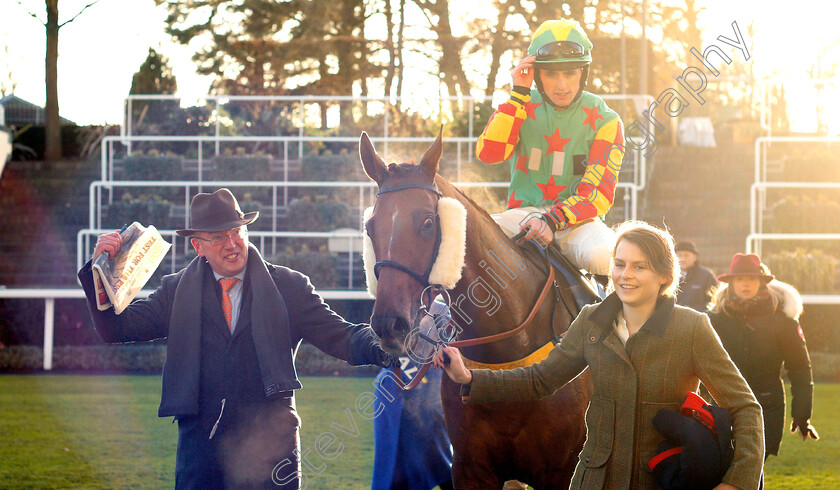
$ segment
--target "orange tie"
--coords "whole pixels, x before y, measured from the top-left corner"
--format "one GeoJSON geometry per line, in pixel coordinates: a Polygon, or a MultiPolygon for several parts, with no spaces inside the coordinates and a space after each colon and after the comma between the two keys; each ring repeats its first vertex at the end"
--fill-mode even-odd
{"type": "Polygon", "coordinates": [[[222,297],[222,309],[229,328],[231,329],[232,318],[231,320],[232,312],[232,306],[229,294],[230,290],[238,280],[237,278],[223,278],[219,280],[221,285],[223,294],[222,297]]]}

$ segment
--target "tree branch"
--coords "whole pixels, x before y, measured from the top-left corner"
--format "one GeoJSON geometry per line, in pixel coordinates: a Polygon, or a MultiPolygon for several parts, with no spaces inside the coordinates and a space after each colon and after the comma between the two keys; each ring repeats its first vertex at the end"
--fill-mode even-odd
{"type": "Polygon", "coordinates": [[[69,23],[73,21],[79,16],[87,9],[100,1],[101,0],[94,0],[94,1],[90,3],[84,7],[75,15],[70,19],[63,23],[59,25],[59,29],[60,28],[69,23]]]}
{"type": "Polygon", "coordinates": [[[22,0],[17,0],[17,2],[24,10],[28,14],[37,20],[43,25],[46,26],[45,22],[41,20],[38,16],[30,11],[29,10],[26,6],[25,7],[21,1],[22,0]]]}

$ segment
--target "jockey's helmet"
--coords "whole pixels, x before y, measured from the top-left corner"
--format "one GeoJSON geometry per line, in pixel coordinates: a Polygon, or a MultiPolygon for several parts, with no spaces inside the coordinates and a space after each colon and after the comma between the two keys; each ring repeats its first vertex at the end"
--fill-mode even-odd
{"type": "Polygon", "coordinates": [[[550,104],[554,105],[544,92],[539,74],[539,70],[569,70],[583,67],[579,90],[574,100],[580,97],[587,82],[589,67],[592,60],[591,51],[594,46],[578,22],[565,19],[545,21],[533,34],[531,43],[528,48],[527,55],[536,55],[535,68],[535,79],[537,87],[544,100],[550,104]]]}

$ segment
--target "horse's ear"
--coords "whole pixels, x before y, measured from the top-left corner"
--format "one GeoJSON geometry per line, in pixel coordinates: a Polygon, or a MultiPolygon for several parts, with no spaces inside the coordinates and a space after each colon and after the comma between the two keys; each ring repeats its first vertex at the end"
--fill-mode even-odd
{"type": "Polygon", "coordinates": [[[422,158],[420,164],[421,167],[428,176],[433,179],[439,168],[439,164],[442,153],[442,131],[443,127],[442,125],[438,136],[426,152],[422,158]]]}
{"type": "Polygon", "coordinates": [[[385,172],[385,163],[377,153],[366,132],[361,132],[359,147],[360,158],[365,172],[371,179],[379,184],[384,176],[385,172]]]}

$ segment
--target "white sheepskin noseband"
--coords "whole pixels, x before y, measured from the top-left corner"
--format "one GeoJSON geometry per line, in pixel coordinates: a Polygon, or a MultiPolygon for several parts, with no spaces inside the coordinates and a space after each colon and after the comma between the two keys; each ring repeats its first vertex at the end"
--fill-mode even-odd
{"type": "MultiPolygon", "coordinates": [[[[430,271],[428,283],[439,285],[447,289],[452,289],[461,277],[465,261],[466,243],[466,219],[467,215],[465,207],[454,198],[441,197],[438,203],[437,211],[441,226],[441,241],[436,260],[430,271]]],[[[365,269],[368,291],[371,297],[376,298],[377,286],[377,279],[374,272],[376,260],[372,242],[368,235],[364,234],[363,260],[365,269]]],[[[373,207],[365,209],[363,216],[365,224],[371,218],[373,207]]]]}

